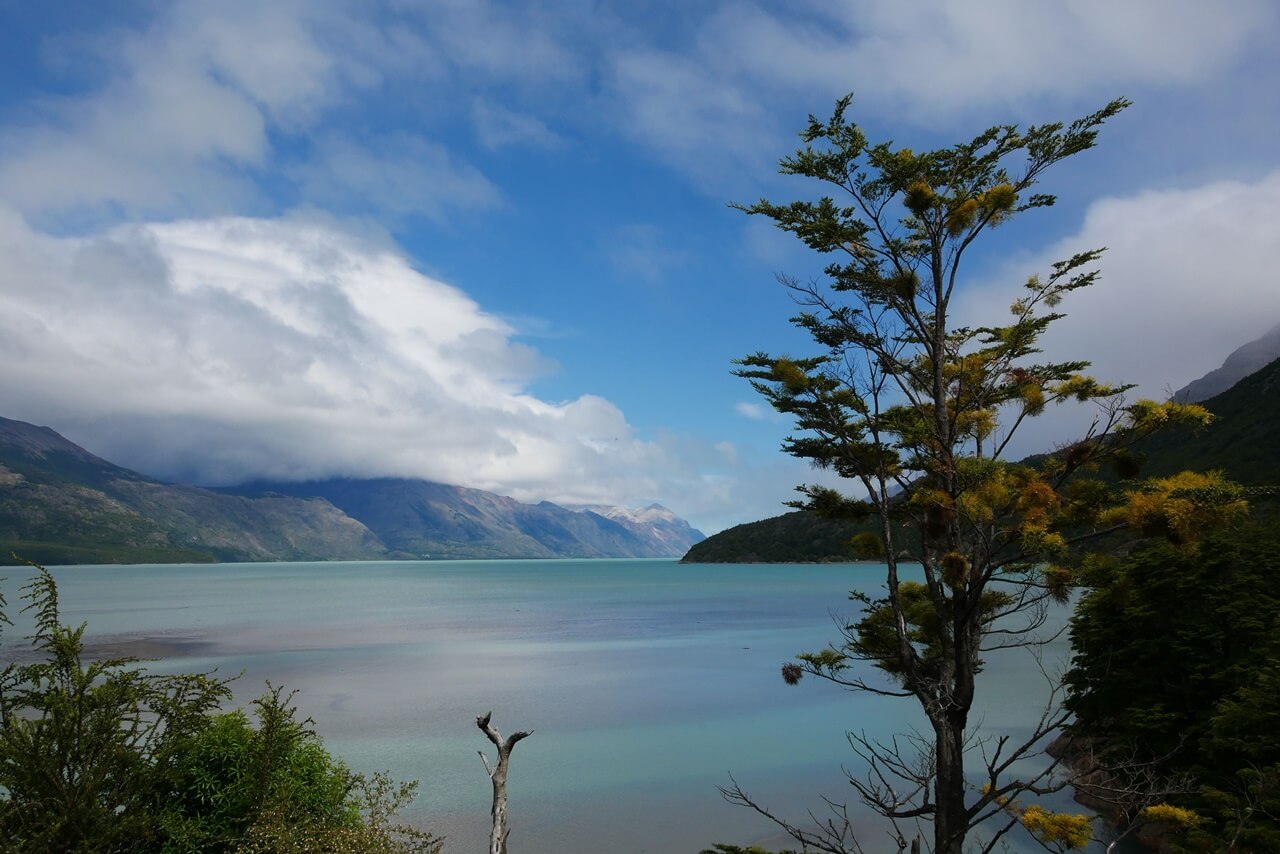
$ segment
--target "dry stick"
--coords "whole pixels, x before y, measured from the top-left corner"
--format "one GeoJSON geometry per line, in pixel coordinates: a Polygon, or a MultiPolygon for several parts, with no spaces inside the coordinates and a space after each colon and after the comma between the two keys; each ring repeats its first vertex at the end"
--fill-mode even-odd
{"type": "Polygon", "coordinates": [[[504,740],[498,730],[490,724],[492,710],[476,718],[477,725],[497,748],[498,756],[496,765],[491,768],[484,752],[478,751],[492,782],[493,788],[493,799],[491,813],[492,821],[489,854],[507,854],[507,841],[510,831],[508,822],[506,784],[510,754],[516,743],[528,736],[534,734],[532,730],[514,732],[504,740]]]}

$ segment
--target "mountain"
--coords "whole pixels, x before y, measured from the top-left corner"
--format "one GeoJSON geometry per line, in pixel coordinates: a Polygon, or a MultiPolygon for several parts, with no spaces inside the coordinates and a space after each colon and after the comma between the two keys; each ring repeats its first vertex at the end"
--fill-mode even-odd
{"type": "Polygon", "coordinates": [[[162,483],[99,458],[46,427],[0,418],[0,563],[13,553],[43,563],[125,563],[416,558],[678,557],[704,536],[659,504],[640,510],[611,507],[571,509],[547,502],[532,505],[480,490],[408,479],[336,480],[308,483],[256,483],[226,490],[162,483]]]}
{"type": "Polygon", "coordinates": [[[365,559],[384,557],[387,550],[368,529],[322,499],[256,499],[225,495],[191,486],[164,484],[99,458],[46,427],[0,418],[0,563],[8,560],[11,553],[44,563],[261,561],[278,560],[365,559]]]}
{"type": "Polygon", "coordinates": [[[1141,472],[1146,476],[1166,476],[1186,469],[1221,470],[1230,478],[1246,485],[1280,485],[1280,359],[1276,359],[1238,382],[1226,391],[1201,402],[1216,417],[1209,426],[1199,431],[1184,429],[1157,434],[1135,448],[1147,457],[1141,472]]]}
{"type": "Polygon", "coordinates": [[[1221,366],[1177,391],[1172,398],[1181,402],[1202,402],[1226,391],[1247,376],[1256,372],[1280,357],[1280,324],[1265,335],[1240,347],[1229,355],[1221,366]]]}
{"type": "MultiPolygon", "coordinates": [[[[1140,475],[1159,478],[1185,470],[1222,470],[1228,477],[1246,485],[1280,485],[1280,375],[1280,357],[1245,376],[1228,389],[1201,402],[1216,418],[1209,426],[1198,431],[1179,429],[1159,433],[1134,447],[1145,458],[1140,475]]],[[[864,527],[850,523],[826,521],[799,511],[756,522],[739,525],[712,536],[688,551],[683,562],[822,562],[851,560],[848,541],[864,527]]],[[[1242,347],[1227,361],[1236,366],[1249,357],[1269,336],[1242,347]]]]}
{"type": "Polygon", "coordinates": [[[260,497],[270,496],[321,497],[370,528],[396,556],[431,558],[678,557],[704,536],[659,504],[638,511],[612,507],[567,508],[547,501],[531,505],[485,491],[419,480],[390,479],[339,479],[298,483],[258,482],[226,490],[240,495],[260,497]]]}
{"type": "Polygon", "coordinates": [[[683,563],[813,563],[848,562],[852,560],[850,542],[853,536],[876,525],[857,524],[823,519],[807,511],[795,511],[757,522],[742,524],[713,535],[692,547],[682,559],[683,563]]]}
{"type": "Polygon", "coordinates": [[[671,511],[659,504],[652,504],[639,510],[609,505],[570,505],[569,509],[594,513],[623,525],[637,535],[648,540],[665,555],[681,555],[691,546],[704,540],[705,536],[671,511]]]}

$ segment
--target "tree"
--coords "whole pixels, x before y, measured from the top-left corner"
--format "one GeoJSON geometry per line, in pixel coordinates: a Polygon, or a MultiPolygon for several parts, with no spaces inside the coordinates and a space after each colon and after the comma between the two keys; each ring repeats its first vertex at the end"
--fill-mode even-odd
{"type": "Polygon", "coordinates": [[[1280,849],[1280,527],[1253,522],[1210,535],[1197,550],[1176,549],[1166,544],[1151,545],[1121,559],[1101,562],[1084,579],[1087,588],[1070,623],[1074,665],[1066,677],[1068,707],[1076,716],[1070,728],[1103,754],[1119,752],[1154,762],[1167,774],[1186,774],[1199,784],[1174,800],[1178,806],[1192,809],[1201,817],[1182,840],[1165,840],[1191,851],[1272,851],[1280,849]]]}
{"type": "MultiPolygon", "coordinates": [[[[108,852],[141,850],[154,833],[153,810],[163,788],[162,779],[172,764],[176,745],[201,728],[206,716],[231,695],[225,681],[198,674],[163,676],[146,674],[129,658],[82,662],[84,624],[74,629],[60,623],[56,584],[43,567],[35,567],[38,573],[26,587],[27,609],[36,613],[36,634],[30,639],[41,659],[29,664],[9,664],[0,674],[0,832],[12,852],[83,851],[108,852]]],[[[0,624],[8,622],[0,597],[0,624]]]]}
{"type": "MultiPolygon", "coordinates": [[[[846,627],[842,643],[783,667],[789,683],[808,673],[856,690],[915,699],[931,728],[920,737],[886,744],[851,737],[868,767],[866,778],[850,777],[862,801],[892,821],[901,846],[908,841],[898,822],[932,823],[932,851],[958,854],[979,824],[994,825],[984,852],[1019,823],[1054,851],[1080,843],[1083,817],[1055,817],[1022,801],[1064,786],[1051,761],[1040,774],[1019,777],[1014,771],[1066,720],[1063,710],[1052,706],[1021,744],[1002,738],[976,748],[968,728],[984,651],[1034,643],[1050,602],[1067,598],[1088,544],[1127,527],[1142,527],[1187,542],[1200,535],[1215,507],[1228,516],[1244,505],[1237,488],[1213,475],[1117,488],[1097,475],[1109,463],[1127,477],[1135,473],[1128,445],[1170,423],[1206,423],[1209,413],[1197,406],[1124,398],[1129,387],[1103,384],[1085,374],[1087,361],[1036,362],[1037,340],[1060,315],[1055,309],[1068,294],[1095,283],[1100,249],[1081,252],[1026,280],[1006,319],[981,327],[957,326],[951,313],[965,258],[976,240],[1015,217],[1054,204],[1054,196],[1033,191],[1048,167],[1092,148],[1101,125],[1129,105],[1123,98],[1068,125],[996,126],[956,146],[918,153],[888,142],[873,144],[846,115],[852,99],[846,96],[825,123],[811,116],[799,151],[781,161],[781,172],[818,180],[831,195],[780,205],[763,200],[740,209],[767,218],[831,260],[821,282],[779,276],[801,306],[793,321],[821,348],[816,356],[749,355],[738,370],[778,411],[794,417],[799,432],[785,441],[783,450],[842,476],[860,495],[803,485],[797,506],[831,518],[875,518],[885,547],[886,596],[862,602],[861,618],[846,627]],[[1095,403],[1099,413],[1083,437],[1034,463],[1011,462],[1004,457],[1017,430],[1052,404],[1070,400],[1095,403]],[[903,577],[903,555],[921,566],[919,580],[903,577]],[[965,764],[978,751],[983,755],[976,772],[965,764]],[[865,663],[884,672],[886,680],[869,675],[865,663]]],[[[768,814],[804,845],[830,852],[861,850],[841,812],[809,830],[775,818],[735,784],[725,796],[768,814]]]]}
{"type": "Polygon", "coordinates": [[[491,828],[489,854],[507,854],[507,842],[510,832],[507,804],[507,793],[506,786],[511,752],[518,742],[533,734],[533,730],[513,732],[504,739],[496,728],[491,723],[492,711],[476,718],[476,724],[497,749],[497,760],[491,767],[483,751],[479,752],[492,783],[491,828]]]}

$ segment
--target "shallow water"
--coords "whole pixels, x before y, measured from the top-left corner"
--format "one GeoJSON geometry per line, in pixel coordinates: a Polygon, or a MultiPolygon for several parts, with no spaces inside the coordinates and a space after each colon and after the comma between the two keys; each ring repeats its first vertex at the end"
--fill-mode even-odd
{"type": "MultiPolygon", "coordinates": [[[[248,702],[270,682],[298,690],[296,702],[315,722],[328,747],[358,770],[382,770],[421,781],[420,797],[405,817],[448,837],[447,852],[483,851],[491,790],[477,751],[489,747],[474,718],[491,708],[499,730],[535,729],[513,754],[510,787],[513,852],[690,852],[716,841],[780,845],[771,824],[718,796],[730,773],[758,799],[797,821],[826,794],[844,799],[850,792],[840,764],[857,767],[845,731],[887,736],[923,722],[912,701],[851,694],[812,680],[788,688],[778,667],[798,651],[817,649],[837,638],[831,615],[853,613],[847,590],[881,591],[882,565],[682,565],[666,560],[251,564],[55,568],[65,623],[89,622],[89,643],[166,657],[151,666],[164,671],[217,669],[221,674],[245,673],[236,684],[237,702],[248,702]]],[[[983,674],[983,726],[990,731],[1025,732],[1039,712],[1047,684],[1031,655],[997,653],[983,674]]],[[[13,571],[5,589],[13,604],[22,573],[13,571]]],[[[878,844],[885,828],[868,820],[865,829],[878,844]]],[[[1061,666],[1062,643],[1050,648],[1049,666],[1061,666]]]]}

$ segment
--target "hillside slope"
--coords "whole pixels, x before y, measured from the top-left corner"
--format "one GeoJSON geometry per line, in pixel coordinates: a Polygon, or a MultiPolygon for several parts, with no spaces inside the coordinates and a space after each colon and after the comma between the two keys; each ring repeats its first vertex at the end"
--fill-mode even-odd
{"type": "Polygon", "coordinates": [[[1176,430],[1157,435],[1137,447],[1148,458],[1141,472],[1147,476],[1165,476],[1185,469],[1222,470],[1229,478],[1248,485],[1280,485],[1280,358],[1242,379],[1228,390],[1201,402],[1216,417],[1212,424],[1200,431],[1176,430]]]}
{"type": "Polygon", "coordinates": [[[95,456],[47,428],[0,418],[0,562],[10,562],[10,554],[49,564],[70,563],[177,562],[366,559],[384,557],[387,551],[368,529],[322,499],[248,499],[193,487],[160,483],[95,456]]]}
{"type": "Polygon", "coordinates": [[[1173,395],[1173,399],[1183,402],[1201,402],[1227,391],[1246,377],[1260,370],[1280,357],[1280,324],[1263,336],[1240,347],[1229,355],[1221,366],[1180,389],[1173,395]]]}
{"type": "MultiPolygon", "coordinates": [[[[1174,430],[1154,436],[1134,448],[1146,458],[1140,473],[1146,477],[1166,476],[1185,470],[1221,470],[1230,478],[1246,485],[1280,485],[1280,359],[1276,359],[1223,392],[1201,402],[1216,417],[1213,423],[1200,431],[1174,430]]],[[[756,522],[744,524],[716,534],[689,550],[684,562],[823,562],[852,560],[847,542],[863,528],[849,523],[829,522],[799,511],[756,522]]]]}
{"type": "Polygon", "coordinates": [[[716,534],[689,549],[681,562],[690,563],[808,563],[849,562],[853,559],[848,541],[856,534],[873,526],[827,520],[805,511],[792,512],[756,522],[739,525],[716,534]]]}
{"type": "Polygon", "coordinates": [[[11,553],[44,563],[124,563],[420,558],[586,558],[679,556],[704,537],[685,522],[657,504],[639,511],[616,507],[571,509],[547,502],[531,505],[485,491],[409,479],[337,480],[308,483],[262,483],[216,490],[160,482],[97,457],[48,428],[0,418],[0,559],[8,560],[11,553]]]}

